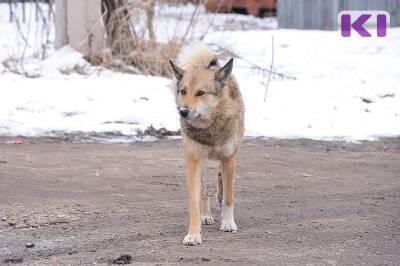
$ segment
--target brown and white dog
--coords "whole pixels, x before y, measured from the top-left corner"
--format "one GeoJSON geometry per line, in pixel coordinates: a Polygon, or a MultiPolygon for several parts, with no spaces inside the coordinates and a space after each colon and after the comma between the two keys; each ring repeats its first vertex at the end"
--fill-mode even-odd
{"type": "Polygon", "coordinates": [[[222,208],[220,231],[231,232],[237,231],[233,213],[234,205],[234,181],[238,151],[244,134],[244,105],[238,84],[232,74],[233,59],[229,60],[224,66],[220,66],[214,53],[208,47],[203,44],[196,43],[183,49],[179,55],[176,64],[170,60],[171,66],[176,79],[173,87],[176,95],[176,101],[180,116],[181,130],[183,138],[183,144],[186,160],[186,181],[188,193],[189,217],[189,225],[188,232],[183,241],[185,245],[196,245],[201,244],[201,223],[213,225],[214,221],[210,211],[208,195],[205,179],[201,177],[204,163],[206,159],[220,160],[218,179],[217,202],[222,208]]]}

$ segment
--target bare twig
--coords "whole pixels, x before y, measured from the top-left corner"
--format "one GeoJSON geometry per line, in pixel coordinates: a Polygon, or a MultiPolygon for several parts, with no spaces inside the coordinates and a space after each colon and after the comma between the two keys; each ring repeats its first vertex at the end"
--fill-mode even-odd
{"type": "MultiPolygon", "coordinates": [[[[23,31],[21,27],[21,24],[19,19],[14,12],[15,11],[11,9],[13,19],[14,18],[15,18],[15,22],[17,29],[18,33],[23,41],[24,42],[23,51],[20,60],[20,65],[22,72],[21,74],[27,75],[27,73],[24,68],[24,62],[26,50],[28,46],[28,40],[30,32],[30,25],[29,23],[27,35],[25,36],[23,31]]],[[[18,72],[17,68],[14,72],[18,72]]]]}
{"type": "Polygon", "coordinates": [[[210,20],[204,33],[200,36],[200,40],[203,41],[205,37],[208,33],[210,29],[214,24],[214,21],[217,14],[220,10],[222,6],[223,2],[223,0],[220,0],[218,4],[217,9],[214,11],[212,16],[210,20]]]}
{"type": "Polygon", "coordinates": [[[13,22],[13,17],[12,4],[12,0],[10,0],[8,1],[9,7],[9,22],[13,22]]]}
{"type": "Polygon", "coordinates": [[[238,58],[242,60],[250,65],[250,68],[258,70],[262,72],[263,73],[270,73],[279,77],[282,79],[294,80],[298,79],[296,77],[288,75],[278,72],[271,70],[273,69],[268,69],[257,64],[235,53],[230,50],[219,45],[214,43],[209,43],[209,45],[217,47],[217,48],[233,57],[238,58]]]}
{"type": "Polygon", "coordinates": [[[46,18],[46,16],[41,6],[38,2],[37,0],[36,0],[35,4],[36,6],[36,10],[41,19],[42,23],[41,34],[41,39],[40,48],[43,50],[39,51],[41,55],[40,59],[44,60],[47,56],[47,46],[49,45],[50,41],[50,26],[52,11],[52,1],[49,2],[48,7],[48,18],[46,18]]]}
{"type": "Polygon", "coordinates": [[[194,12],[192,14],[191,18],[184,34],[182,38],[183,41],[185,41],[190,31],[191,30],[195,27],[195,23],[196,23],[200,8],[201,4],[202,5],[201,1],[196,1],[196,4],[194,12]]]}
{"type": "Polygon", "coordinates": [[[171,40],[169,41],[173,40],[176,40],[178,35],[178,31],[180,24],[183,19],[184,15],[184,9],[181,9],[179,14],[176,20],[174,33],[172,36],[173,36],[171,40]]]}
{"type": "Polygon", "coordinates": [[[153,23],[154,13],[154,0],[148,0],[148,1],[145,6],[145,10],[147,18],[147,26],[149,34],[150,40],[154,42],[156,38],[155,36],[153,23]]]}
{"type": "Polygon", "coordinates": [[[20,22],[18,18],[14,12],[14,11],[11,7],[10,11],[11,13],[11,17],[16,19],[16,24],[18,33],[23,41],[25,42],[23,43],[27,43],[28,42],[21,28],[20,22]]]}
{"type": "MultiPolygon", "coordinates": [[[[30,47],[34,49],[32,56],[42,60],[47,57],[47,48],[50,42],[50,29],[52,24],[48,22],[51,18],[46,18],[42,8],[43,4],[39,4],[40,0],[35,0],[27,6],[26,14],[22,14],[21,18],[16,12],[18,7],[16,2],[10,4],[10,13],[16,28],[16,32],[18,35],[18,39],[22,41],[21,47],[17,47],[18,51],[18,55],[10,54],[9,58],[2,62],[6,69],[11,72],[30,78],[38,77],[38,74],[26,70],[26,59],[28,55],[27,53],[30,47]],[[33,15],[33,7],[41,18],[41,23],[36,25],[41,27],[34,32],[33,31],[34,24],[31,23],[33,15]],[[26,23],[23,27],[22,22],[24,16],[26,20],[26,23]],[[35,46],[39,43],[39,47],[35,46]]],[[[49,11],[51,8],[49,5],[49,11]]]]}
{"type": "Polygon", "coordinates": [[[271,78],[272,72],[271,72],[273,70],[274,60],[274,36],[271,36],[271,47],[272,45],[271,51],[272,49],[271,53],[272,53],[270,68],[271,71],[270,71],[268,76],[268,80],[266,86],[264,96],[264,103],[266,102],[266,98],[269,86],[269,85],[271,78]]]}

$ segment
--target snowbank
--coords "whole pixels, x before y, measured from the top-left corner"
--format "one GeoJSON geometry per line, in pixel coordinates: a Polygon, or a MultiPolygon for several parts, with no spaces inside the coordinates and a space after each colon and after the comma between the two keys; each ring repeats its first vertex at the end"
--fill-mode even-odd
{"type": "Polygon", "coordinates": [[[1,83],[3,95],[8,95],[0,99],[0,135],[20,135],[29,136],[52,135],[64,132],[116,132],[123,135],[136,135],[138,130],[143,131],[152,124],[155,128],[164,127],[170,129],[177,129],[178,125],[173,96],[168,87],[169,80],[162,78],[148,77],[137,75],[117,74],[108,72],[109,77],[105,72],[98,76],[94,74],[89,77],[73,74],[65,77],[29,79],[11,75],[3,75],[1,83]]]}
{"type": "MultiPolygon", "coordinates": [[[[400,28],[391,29],[387,37],[379,39],[343,39],[338,32],[266,29],[260,30],[222,30],[217,27],[211,30],[205,39],[206,43],[227,47],[246,60],[235,59],[234,72],[239,82],[246,105],[246,135],[282,138],[306,138],[328,140],[369,140],[381,137],[400,136],[400,28]],[[271,39],[273,35],[274,41],[274,70],[297,78],[293,80],[274,76],[268,88],[266,103],[264,102],[265,84],[267,77],[254,68],[251,63],[267,68],[271,61],[271,39]]],[[[132,137],[151,126],[175,131],[179,128],[177,112],[168,79],[116,73],[90,67],[80,54],[67,47],[58,52],[49,51],[53,55],[34,68],[42,76],[35,79],[25,78],[0,69],[0,135],[42,136],[73,132],[115,133],[132,137]],[[71,71],[77,66],[88,72],[85,76],[71,71]]],[[[13,38],[2,38],[0,45],[4,50],[0,52],[0,60],[4,60],[15,43],[13,38]]],[[[223,19],[237,18],[240,24],[243,19],[248,23],[264,23],[261,19],[230,15],[216,15],[217,24],[223,19]]],[[[157,20],[157,33],[167,40],[171,33],[166,32],[167,20],[161,16],[157,20]]],[[[0,32],[14,34],[4,17],[0,17],[0,32]]],[[[170,16],[176,11],[167,9],[166,14],[170,16]]]]}

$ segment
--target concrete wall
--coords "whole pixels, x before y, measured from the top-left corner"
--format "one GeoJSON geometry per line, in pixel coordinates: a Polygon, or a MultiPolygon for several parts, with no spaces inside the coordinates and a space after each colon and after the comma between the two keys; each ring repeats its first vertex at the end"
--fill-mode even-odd
{"type": "Polygon", "coordinates": [[[105,30],[101,12],[101,0],[56,0],[56,48],[58,49],[67,44],[68,44],[76,50],[90,57],[102,57],[104,48],[106,47],[105,34],[105,30]]]}

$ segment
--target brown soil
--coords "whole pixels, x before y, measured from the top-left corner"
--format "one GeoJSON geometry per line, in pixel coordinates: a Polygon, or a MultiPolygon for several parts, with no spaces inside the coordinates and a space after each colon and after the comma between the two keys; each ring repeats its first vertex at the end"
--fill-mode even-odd
{"type": "Polygon", "coordinates": [[[400,265],[400,139],[388,139],[360,144],[298,140],[246,140],[241,149],[236,186],[236,220],[239,230],[236,234],[219,232],[220,217],[214,198],[216,188],[217,164],[211,161],[207,168],[213,213],[217,221],[215,225],[203,226],[203,245],[196,247],[187,247],[181,244],[186,232],[187,211],[185,186],[183,182],[184,162],[179,140],[126,144],[75,143],[54,139],[23,139],[23,145],[6,144],[11,139],[2,137],[0,142],[0,264],[7,262],[34,265],[75,265],[121,263],[148,265],[204,264],[208,265],[289,264],[348,265],[350,264],[400,265]]]}

